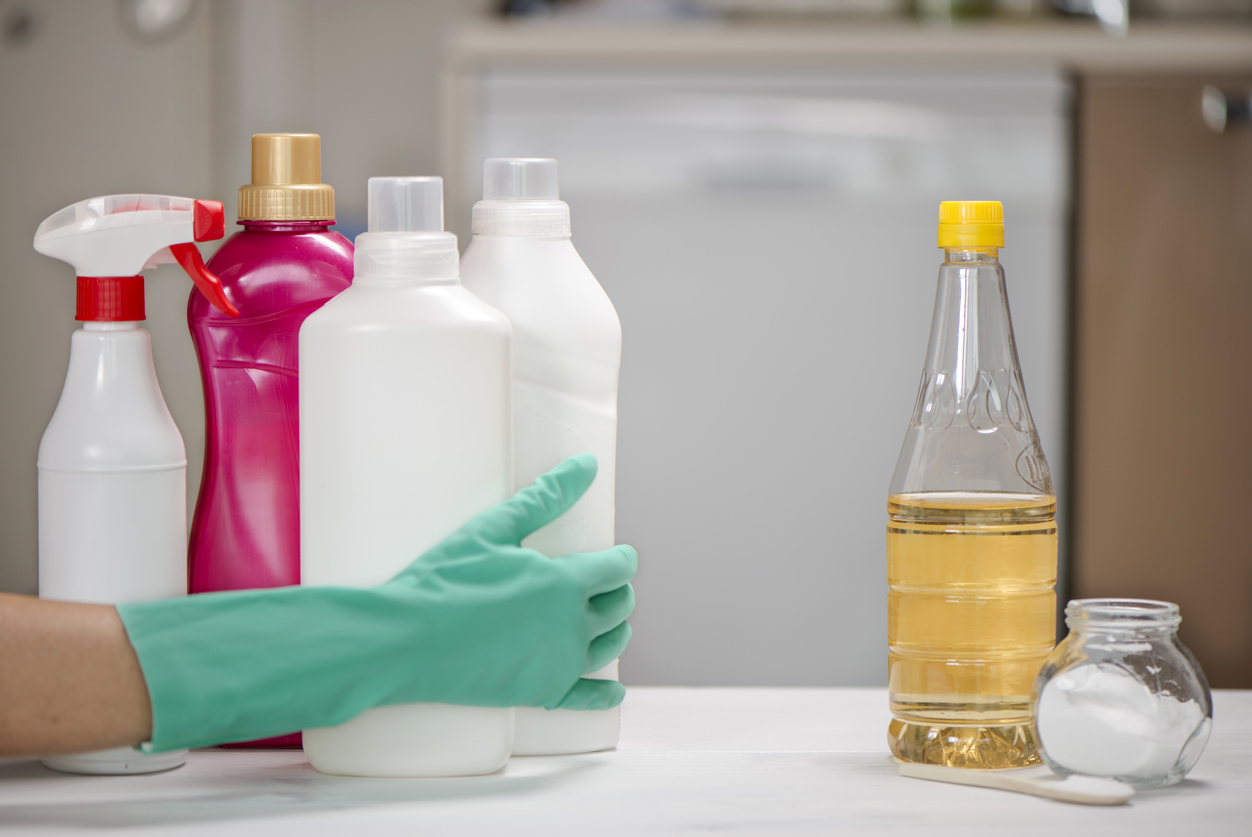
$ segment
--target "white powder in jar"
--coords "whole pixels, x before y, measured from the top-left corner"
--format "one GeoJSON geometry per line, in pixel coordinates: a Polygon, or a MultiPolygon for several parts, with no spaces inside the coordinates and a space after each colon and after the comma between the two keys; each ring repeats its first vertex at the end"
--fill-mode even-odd
{"type": "Polygon", "coordinates": [[[1132,673],[1114,664],[1100,663],[1070,669],[1052,678],[1045,686],[1038,702],[1036,724],[1041,744],[1051,761],[1073,772],[1090,775],[1147,778],[1163,776],[1173,770],[1186,743],[1204,719],[1204,711],[1195,700],[1181,701],[1167,694],[1155,694],[1132,673]]]}

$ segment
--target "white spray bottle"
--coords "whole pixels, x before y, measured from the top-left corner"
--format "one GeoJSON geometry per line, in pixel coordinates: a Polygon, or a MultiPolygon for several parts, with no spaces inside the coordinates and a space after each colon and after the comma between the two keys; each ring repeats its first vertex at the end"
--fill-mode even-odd
{"type": "MultiPolygon", "coordinates": [[[[523,544],[551,556],[608,549],[615,544],[615,469],[618,381],[623,337],[615,307],[572,245],[569,206],[559,199],[556,159],[496,158],[485,161],[483,199],[473,207],[473,238],[460,262],[464,286],[509,318],[513,329],[514,488],[522,488],[569,456],[586,451],[596,455],[599,469],[594,484],[571,510],[527,539],[523,544]]],[[[548,755],[596,751],[616,747],[619,735],[619,710],[583,711],[517,708],[514,755],[548,755]]],[[[617,679],[617,661],[589,677],[617,679]]]]}
{"type": "MultiPolygon", "coordinates": [[[[60,400],[43,436],[38,453],[38,515],[40,598],[111,605],[186,595],[186,456],[182,439],[160,391],[153,363],[150,334],[138,325],[145,317],[142,271],[157,264],[178,262],[215,306],[237,317],[218,280],[206,270],[194,242],[221,238],[225,227],[221,203],[155,195],[115,195],[82,201],[53,214],[40,225],[33,240],[36,251],[70,263],[77,271],[77,319],[85,324],[73,334],[68,372],[60,400]]],[[[149,773],[182,765],[187,750],[145,755],[131,747],[44,759],[46,766],[66,772],[100,774],[149,773]]]]}

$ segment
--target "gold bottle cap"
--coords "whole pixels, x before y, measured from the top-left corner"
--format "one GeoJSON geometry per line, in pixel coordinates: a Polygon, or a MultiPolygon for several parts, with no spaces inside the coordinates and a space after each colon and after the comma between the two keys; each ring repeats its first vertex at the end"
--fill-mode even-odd
{"type": "Polygon", "coordinates": [[[239,189],[238,215],[239,221],[334,221],[334,189],[329,185],[321,183],[320,156],[320,136],[315,134],[274,133],[270,134],[254,134],[252,138],[252,183],[239,189]]]}

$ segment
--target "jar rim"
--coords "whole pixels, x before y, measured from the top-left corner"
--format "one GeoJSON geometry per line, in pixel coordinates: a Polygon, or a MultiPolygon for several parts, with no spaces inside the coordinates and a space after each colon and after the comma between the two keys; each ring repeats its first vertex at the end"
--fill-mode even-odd
{"type": "Polygon", "coordinates": [[[1177,604],[1160,600],[1125,598],[1093,598],[1089,599],[1077,599],[1069,601],[1065,610],[1067,626],[1072,629],[1090,627],[1137,629],[1148,628],[1177,627],[1181,621],[1180,611],[1177,604]]]}

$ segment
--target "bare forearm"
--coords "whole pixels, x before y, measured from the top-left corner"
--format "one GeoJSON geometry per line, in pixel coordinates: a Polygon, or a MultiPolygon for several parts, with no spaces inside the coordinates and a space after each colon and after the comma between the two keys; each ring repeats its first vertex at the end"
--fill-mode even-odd
{"type": "Polygon", "coordinates": [[[51,602],[25,596],[0,593],[0,756],[54,755],[133,745],[150,738],[152,722],[151,708],[141,669],[116,610],[110,606],[51,602]]]}

